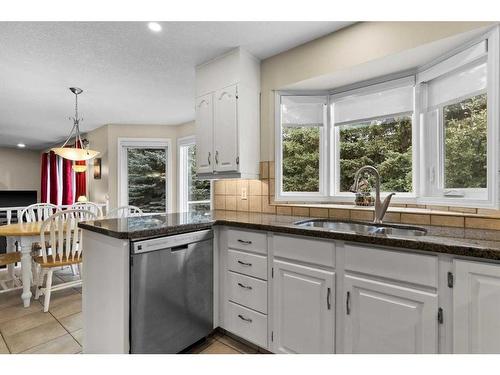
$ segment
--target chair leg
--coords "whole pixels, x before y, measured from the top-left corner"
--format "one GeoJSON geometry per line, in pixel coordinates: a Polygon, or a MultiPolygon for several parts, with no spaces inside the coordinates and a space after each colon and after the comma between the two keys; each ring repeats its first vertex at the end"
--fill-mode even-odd
{"type": "Polygon", "coordinates": [[[78,263],[77,268],[78,266],[78,272],[81,280],[82,276],[83,263],[82,265],[82,263],[78,263]]]}
{"type": "Polygon", "coordinates": [[[36,284],[38,280],[38,264],[36,262],[32,261],[32,284],[36,284]]]}
{"type": "Polygon", "coordinates": [[[76,276],[77,274],[76,268],[74,264],[73,264],[70,266],[72,271],[73,276],[76,276]]]}
{"type": "Polygon", "coordinates": [[[46,271],[47,270],[43,269],[40,267],[41,268],[38,272],[38,277],[36,281],[35,288],[35,300],[38,300],[42,292],[44,278],[46,271]]]}
{"type": "Polygon", "coordinates": [[[47,277],[45,290],[44,291],[45,296],[44,301],[44,312],[48,312],[49,308],[51,293],[52,281],[53,269],[49,269],[47,273],[47,277]]]}

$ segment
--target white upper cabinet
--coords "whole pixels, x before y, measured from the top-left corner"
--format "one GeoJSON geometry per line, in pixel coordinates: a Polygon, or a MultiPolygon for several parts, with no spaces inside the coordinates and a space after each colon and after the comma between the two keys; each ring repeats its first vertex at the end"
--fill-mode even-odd
{"type": "Polygon", "coordinates": [[[423,291],[396,284],[382,282],[349,275],[344,278],[345,318],[344,333],[344,353],[395,354],[438,353],[438,323],[437,319],[438,305],[437,294],[423,291]]]}
{"type": "Polygon", "coordinates": [[[455,353],[500,353],[500,265],[458,260],[454,260],[454,266],[456,275],[453,290],[453,340],[455,353]]]}
{"type": "Polygon", "coordinates": [[[213,94],[210,93],[200,97],[196,100],[196,134],[197,140],[206,140],[202,142],[198,141],[196,150],[198,173],[212,173],[214,169],[213,132],[213,126],[214,122],[213,113],[213,94]]]}
{"type": "Polygon", "coordinates": [[[239,47],[229,53],[196,67],[196,118],[198,161],[197,169],[198,175],[202,178],[210,179],[223,178],[258,178],[259,171],[260,151],[260,61],[239,47]],[[210,103],[210,109],[200,104],[210,103]]]}
{"type": "Polygon", "coordinates": [[[238,99],[238,85],[234,85],[215,92],[215,103],[214,108],[215,112],[214,121],[217,125],[214,130],[215,136],[214,142],[215,154],[215,170],[218,172],[236,172],[239,170],[238,147],[238,107],[237,103],[238,99]]]}
{"type": "Polygon", "coordinates": [[[274,260],[274,293],[273,300],[274,310],[273,349],[274,353],[307,353],[312,354],[335,353],[334,341],[335,317],[334,297],[335,289],[335,277],[334,272],[297,264],[274,260]]]}

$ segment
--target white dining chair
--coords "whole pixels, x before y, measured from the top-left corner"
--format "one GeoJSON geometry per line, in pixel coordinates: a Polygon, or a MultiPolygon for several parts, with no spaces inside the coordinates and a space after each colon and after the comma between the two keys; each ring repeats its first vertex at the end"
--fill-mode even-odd
{"type": "Polygon", "coordinates": [[[98,218],[102,218],[103,214],[101,206],[93,202],[77,202],[72,205],[71,209],[75,209],[79,210],[81,209],[90,211],[94,213],[97,217],[98,218]]]}
{"type": "Polygon", "coordinates": [[[52,292],[59,290],[77,286],[82,284],[81,273],[81,267],[84,248],[82,240],[82,231],[78,227],[79,222],[87,220],[93,220],[97,219],[97,215],[91,211],[80,209],[73,209],[58,212],[53,215],[43,222],[40,232],[41,242],[41,255],[33,259],[40,268],[36,282],[36,286],[35,299],[39,299],[40,295],[44,295],[44,312],[48,311],[52,292]],[[52,286],[52,279],[54,268],[76,265],[80,268],[80,277],[79,279],[52,286]]]}
{"type": "Polygon", "coordinates": [[[128,206],[124,206],[118,207],[112,210],[110,210],[109,214],[106,215],[106,218],[123,218],[137,216],[141,216],[144,214],[142,210],[139,207],[131,205],[126,205],[128,206]]]}
{"type": "Polygon", "coordinates": [[[60,211],[59,207],[53,204],[49,203],[38,203],[27,206],[23,209],[20,214],[18,218],[18,222],[33,222],[44,221],[56,212],[60,211]]]}

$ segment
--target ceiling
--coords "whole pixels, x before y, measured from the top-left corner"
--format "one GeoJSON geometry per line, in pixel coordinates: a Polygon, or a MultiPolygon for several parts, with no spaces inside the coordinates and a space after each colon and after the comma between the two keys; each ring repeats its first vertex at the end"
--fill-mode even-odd
{"type": "Polygon", "coordinates": [[[194,120],[194,67],[240,45],[259,58],[263,59],[347,26],[353,22],[161,22],[163,29],[160,33],[152,33],[145,22],[0,22],[0,146],[13,146],[20,142],[33,149],[40,149],[66,138],[72,125],[68,117],[73,115],[74,97],[68,89],[72,86],[80,87],[85,91],[79,98],[79,110],[83,116],[82,131],[87,131],[106,124],[160,124],[173,125],[194,120]]]}

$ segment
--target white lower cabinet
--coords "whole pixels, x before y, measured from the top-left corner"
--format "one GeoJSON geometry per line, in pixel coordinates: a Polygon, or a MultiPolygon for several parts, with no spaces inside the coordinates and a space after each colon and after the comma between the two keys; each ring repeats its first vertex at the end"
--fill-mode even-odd
{"type": "Polygon", "coordinates": [[[276,353],[334,353],[335,306],[334,308],[335,276],[334,272],[287,262],[275,260],[273,264],[274,269],[273,288],[273,296],[274,316],[272,350],[276,353]]]}
{"type": "Polygon", "coordinates": [[[344,353],[437,353],[438,349],[437,324],[438,301],[437,294],[423,291],[395,284],[372,280],[355,276],[346,275],[344,279],[345,316],[344,323],[344,353]]]}
{"type": "Polygon", "coordinates": [[[500,265],[460,260],[454,260],[455,282],[453,286],[453,340],[455,353],[500,353],[500,265]]]}

